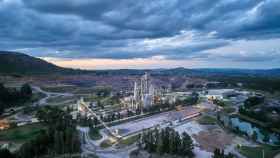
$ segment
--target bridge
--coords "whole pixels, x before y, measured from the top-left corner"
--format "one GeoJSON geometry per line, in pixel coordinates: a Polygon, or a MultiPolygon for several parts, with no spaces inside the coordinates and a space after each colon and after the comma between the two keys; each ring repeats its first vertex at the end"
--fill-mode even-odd
{"type": "Polygon", "coordinates": [[[80,109],[82,109],[87,112],[94,117],[97,118],[97,119],[104,127],[112,136],[118,139],[120,139],[123,137],[117,133],[117,132],[113,130],[109,127],[107,125],[103,120],[102,121],[98,115],[96,115],[96,114],[93,110],[89,108],[88,104],[83,101],[83,99],[79,100],[81,101],[78,101],[77,105],[81,107],[78,107],[78,111],[80,109]]]}

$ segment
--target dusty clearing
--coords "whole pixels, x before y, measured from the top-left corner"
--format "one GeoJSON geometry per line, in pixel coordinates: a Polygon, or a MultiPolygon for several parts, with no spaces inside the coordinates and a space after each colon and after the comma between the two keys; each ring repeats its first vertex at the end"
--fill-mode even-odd
{"type": "Polygon", "coordinates": [[[207,131],[201,131],[197,134],[193,136],[198,143],[199,145],[200,143],[201,148],[209,152],[213,152],[215,149],[216,148],[225,149],[226,146],[232,143],[232,136],[231,136],[223,131],[222,129],[218,128],[212,128],[214,129],[210,129],[207,131]]]}

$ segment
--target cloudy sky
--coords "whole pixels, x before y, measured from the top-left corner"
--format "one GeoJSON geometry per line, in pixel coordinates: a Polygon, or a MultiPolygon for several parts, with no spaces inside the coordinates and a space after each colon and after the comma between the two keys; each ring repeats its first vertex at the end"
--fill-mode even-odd
{"type": "Polygon", "coordinates": [[[0,0],[0,49],[18,51],[47,60],[61,66],[90,69],[144,68],[169,68],[173,67],[204,68],[210,67],[221,68],[273,68],[280,67],[280,0],[0,0]]]}

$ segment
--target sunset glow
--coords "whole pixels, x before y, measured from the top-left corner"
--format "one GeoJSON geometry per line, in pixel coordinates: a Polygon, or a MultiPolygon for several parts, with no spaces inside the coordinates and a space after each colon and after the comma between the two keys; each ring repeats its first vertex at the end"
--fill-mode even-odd
{"type": "Polygon", "coordinates": [[[139,69],[144,68],[142,69],[161,68],[169,68],[185,66],[186,67],[195,67],[196,63],[198,63],[198,61],[186,61],[182,60],[178,61],[176,60],[156,59],[151,59],[153,58],[147,59],[122,59],[118,60],[114,59],[76,59],[46,58],[41,58],[47,61],[55,64],[62,67],[75,68],[86,69],[90,70],[91,69],[139,69]]]}

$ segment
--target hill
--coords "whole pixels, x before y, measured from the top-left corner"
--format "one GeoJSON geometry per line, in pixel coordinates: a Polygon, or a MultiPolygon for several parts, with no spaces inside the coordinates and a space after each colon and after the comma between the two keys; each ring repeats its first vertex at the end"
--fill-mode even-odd
{"type": "Polygon", "coordinates": [[[95,74],[100,75],[141,75],[145,73],[146,72],[148,72],[153,75],[164,76],[195,76],[202,77],[221,76],[236,77],[240,76],[263,77],[280,77],[280,69],[266,69],[268,70],[262,69],[231,69],[213,68],[195,69],[191,69],[180,67],[179,68],[165,69],[149,69],[145,70],[131,69],[110,70],[97,70],[96,69],[95,74]]]}
{"type": "Polygon", "coordinates": [[[141,75],[148,71],[151,75],[172,76],[198,76],[202,77],[221,76],[235,77],[238,76],[251,76],[274,77],[280,77],[280,69],[258,70],[260,69],[217,69],[213,68],[203,69],[190,69],[181,67],[177,68],[167,69],[146,69],[148,70],[142,69],[143,70],[135,69],[131,69],[109,70],[92,70],[92,71],[64,68],[55,65],[44,60],[21,53],[16,52],[0,51],[0,74],[23,74],[27,75],[42,74],[84,74],[107,75],[141,75]]]}
{"type": "Polygon", "coordinates": [[[41,74],[58,73],[62,73],[73,72],[76,70],[63,68],[47,62],[41,59],[37,58],[24,54],[16,52],[0,51],[0,73],[3,74],[41,74]]]}

